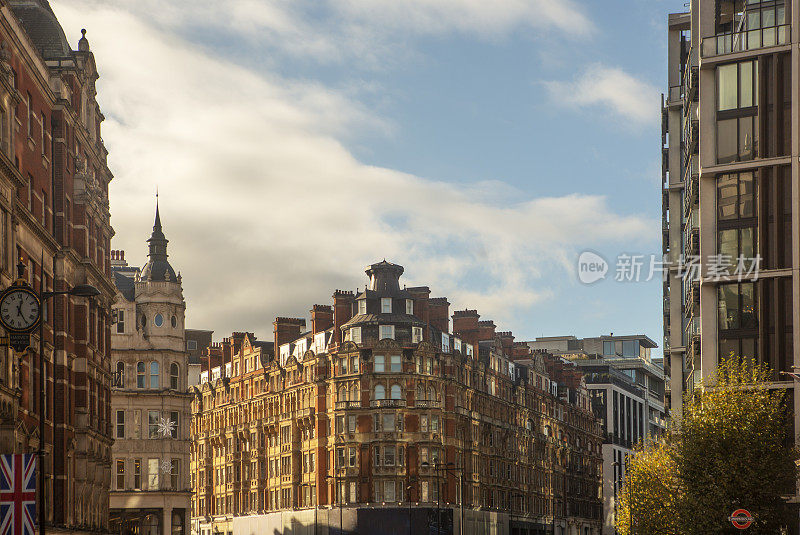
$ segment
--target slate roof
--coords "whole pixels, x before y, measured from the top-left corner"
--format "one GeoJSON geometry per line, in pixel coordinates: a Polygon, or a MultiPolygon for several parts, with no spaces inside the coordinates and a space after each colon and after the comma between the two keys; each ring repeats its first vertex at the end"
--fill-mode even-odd
{"type": "Polygon", "coordinates": [[[113,274],[114,282],[117,288],[127,301],[135,301],[135,290],[134,281],[132,277],[123,274],[122,270],[114,269],[113,274]]]}
{"type": "Polygon", "coordinates": [[[381,314],[368,314],[356,315],[343,325],[342,328],[360,324],[376,324],[380,323],[385,324],[400,324],[405,323],[419,326],[423,326],[424,324],[420,319],[412,315],[401,313],[385,313],[381,314]]]}
{"type": "Polygon", "coordinates": [[[19,20],[29,37],[45,59],[64,58],[71,57],[72,51],[63,30],[49,4],[48,0],[10,0],[9,4],[12,10],[19,20]]]}

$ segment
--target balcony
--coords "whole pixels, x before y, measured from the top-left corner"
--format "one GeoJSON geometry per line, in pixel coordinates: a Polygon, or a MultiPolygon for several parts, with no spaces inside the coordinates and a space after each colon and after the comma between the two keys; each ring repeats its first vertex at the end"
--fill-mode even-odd
{"type": "Polygon", "coordinates": [[[415,401],[415,407],[420,408],[442,408],[442,402],[437,400],[420,399],[415,401]]]}
{"type": "Polygon", "coordinates": [[[702,57],[707,58],[734,53],[789,44],[791,40],[790,35],[790,24],[755,29],[733,33],[725,33],[703,38],[701,48],[702,57]]]}
{"type": "Polygon", "coordinates": [[[381,399],[377,400],[370,400],[370,407],[375,408],[401,408],[406,406],[405,400],[399,399],[381,399]]]}
{"type": "Polygon", "coordinates": [[[360,401],[335,401],[335,410],[350,409],[356,409],[361,407],[360,401]]]}

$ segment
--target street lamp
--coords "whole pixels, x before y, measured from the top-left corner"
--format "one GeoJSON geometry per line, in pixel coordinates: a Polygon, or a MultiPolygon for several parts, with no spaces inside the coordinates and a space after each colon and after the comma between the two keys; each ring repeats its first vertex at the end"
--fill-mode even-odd
{"type": "MultiPolygon", "coordinates": [[[[45,503],[45,477],[46,473],[45,464],[45,450],[44,446],[45,438],[45,372],[46,372],[43,346],[44,324],[44,318],[40,318],[39,325],[39,370],[40,378],[39,405],[40,412],[39,419],[39,432],[40,436],[38,454],[40,462],[39,477],[39,483],[41,490],[39,516],[40,535],[45,535],[46,508],[45,503]]],[[[96,287],[86,284],[79,284],[69,290],[48,292],[44,291],[44,257],[42,257],[41,269],[43,274],[40,278],[39,291],[40,300],[43,306],[46,300],[59,295],[68,295],[78,297],[90,298],[102,294],[96,287]]]]}
{"type": "MultiPolygon", "coordinates": [[[[455,466],[453,462],[449,462],[445,464],[440,463],[437,459],[433,464],[434,470],[436,471],[437,495],[437,535],[441,532],[441,522],[440,507],[441,493],[439,471],[443,471],[446,473],[450,470],[455,470],[455,466]]],[[[421,466],[426,468],[432,466],[427,461],[421,463],[421,466]]],[[[463,524],[460,529],[463,533],[463,524]]],[[[462,512],[463,514],[463,507],[462,512]]]]}

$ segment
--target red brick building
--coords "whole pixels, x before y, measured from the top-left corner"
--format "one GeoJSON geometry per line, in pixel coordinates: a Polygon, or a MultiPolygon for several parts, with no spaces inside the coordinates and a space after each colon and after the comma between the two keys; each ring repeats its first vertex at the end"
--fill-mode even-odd
{"type": "Polygon", "coordinates": [[[428,287],[401,288],[398,280],[404,268],[384,261],[366,269],[371,284],[359,294],[336,290],[332,305],[313,305],[309,331],[303,318],[277,318],[274,323],[274,342],[258,342],[252,333],[236,333],[208,349],[192,409],[193,529],[201,535],[217,533],[313,533],[317,525],[347,533],[423,533],[438,521],[446,533],[534,535],[548,533],[599,534],[601,525],[601,436],[581,374],[574,365],[515,342],[511,332],[497,332],[493,321],[481,321],[476,310],[456,311],[451,317],[447,298],[431,298],[428,287]],[[513,362],[524,357],[527,366],[513,362]]]}
{"type": "Polygon", "coordinates": [[[41,280],[46,291],[65,291],[79,284],[92,284],[102,292],[92,300],[61,295],[47,301],[44,311],[45,408],[38,404],[40,361],[38,335],[32,336],[32,350],[20,357],[3,348],[0,352],[0,453],[33,452],[39,448],[39,416],[45,415],[46,514],[50,532],[102,530],[107,527],[110,472],[110,351],[109,306],[115,290],[110,280],[109,242],[113,234],[109,216],[108,184],[112,177],[106,163],[107,153],[100,135],[101,113],[95,99],[96,66],[85,35],[78,44],[78,50],[72,50],[47,0],[0,0],[0,288],[6,288],[17,276],[17,263],[21,257],[29,283],[38,291],[41,280]]]}

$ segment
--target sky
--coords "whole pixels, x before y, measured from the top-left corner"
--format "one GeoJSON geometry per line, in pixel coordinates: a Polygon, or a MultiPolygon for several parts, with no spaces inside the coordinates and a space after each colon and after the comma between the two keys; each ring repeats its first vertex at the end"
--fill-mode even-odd
{"type": "Polygon", "coordinates": [[[188,328],[215,330],[215,339],[246,330],[269,341],[275,316],[307,317],[313,303],[330,304],[334,289],[355,290],[366,285],[365,267],[383,259],[405,266],[401,284],[430,286],[433,297],[448,296],[452,311],[472,308],[521,340],[560,335],[646,334],[662,345],[661,282],[658,273],[648,282],[650,255],[660,255],[660,98],[666,87],[666,14],[685,9],[677,0],[355,0],[50,0],[74,49],[84,27],[99,68],[98,100],[106,118],[101,129],[114,179],[110,187],[114,249],[123,249],[130,264],[144,265],[154,216],[156,189],[172,266],[182,274],[188,328]],[[604,280],[584,285],[578,278],[577,257],[587,249],[607,259],[610,268],[604,280]],[[640,281],[614,281],[620,254],[644,255],[640,281]]]}

